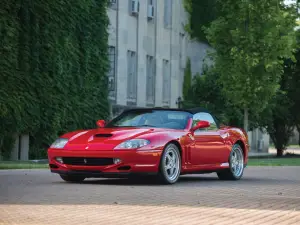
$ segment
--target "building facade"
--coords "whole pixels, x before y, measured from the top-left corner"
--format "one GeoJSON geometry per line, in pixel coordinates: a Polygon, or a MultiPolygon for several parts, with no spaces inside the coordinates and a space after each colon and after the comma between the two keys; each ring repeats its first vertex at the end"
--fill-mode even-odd
{"type": "Polygon", "coordinates": [[[109,98],[112,105],[113,116],[128,107],[178,107],[178,97],[181,97],[184,69],[187,57],[186,53],[187,43],[187,36],[184,31],[184,25],[186,22],[186,13],[183,7],[183,0],[111,0],[108,11],[108,15],[110,20],[109,33],[109,56],[111,67],[109,74],[109,98]]]}
{"type": "MultiPolygon", "coordinates": [[[[183,0],[110,0],[110,5],[108,9],[108,15],[110,20],[109,33],[109,48],[110,70],[108,75],[109,79],[109,97],[111,104],[111,116],[114,117],[128,107],[167,107],[174,108],[178,107],[178,98],[182,96],[182,89],[184,73],[187,57],[191,59],[191,67],[193,75],[202,72],[204,64],[212,64],[206,59],[207,51],[214,50],[205,44],[190,40],[189,35],[185,33],[184,26],[187,22],[187,15],[183,6],[183,0]]],[[[249,133],[249,141],[251,144],[251,151],[257,152],[267,152],[269,145],[269,136],[257,130],[249,133]]]]}

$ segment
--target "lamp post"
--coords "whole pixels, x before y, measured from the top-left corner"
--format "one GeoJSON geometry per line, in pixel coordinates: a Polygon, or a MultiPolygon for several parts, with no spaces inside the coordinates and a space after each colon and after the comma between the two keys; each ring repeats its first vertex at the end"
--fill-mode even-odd
{"type": "Polygon", "coordinates": [[[182,98],[179,96],[177,99],[176,103],[178,106],[178,108],[181,108],[182,104],[182,98]]]}

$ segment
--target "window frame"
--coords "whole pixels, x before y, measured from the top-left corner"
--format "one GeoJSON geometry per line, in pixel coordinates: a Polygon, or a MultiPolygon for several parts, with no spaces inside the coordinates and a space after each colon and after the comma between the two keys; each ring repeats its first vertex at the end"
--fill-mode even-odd
{"type": "MultiPolygon", "coordinates": [[[[194,117],[199,114],[207,114],[205,115],[210,116],[216,127],[217,128],[209,129],[212,127],[200,129],[196,130],[199,131],[215,131],[220,129],[220,124],[219,124],[217,119],[210,113],[206,112],[198,112],[194,114],[193,113],[192,121],[193,119],[192,126],[192,127],[195,126],[194,121],[195,121],[194,117]]],[[[209,121],[211,120],[207,120],[203,119],[203,120],[207,121],[211,124],[213,124],[209,121]]]]}

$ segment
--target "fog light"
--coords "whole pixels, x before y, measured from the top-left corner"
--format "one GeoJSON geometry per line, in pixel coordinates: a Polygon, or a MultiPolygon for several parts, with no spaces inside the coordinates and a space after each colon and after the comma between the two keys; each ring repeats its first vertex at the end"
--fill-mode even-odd
{"type": "Polygon", "coordinates": [[[121,163],[121,159],[117,158],[114,158],[114,164],[118,164],[121,163]]]}
{"type": "Polygon", "coordinates": [[[63,163],[63,161],[62,157],[56,157],[56,161],[60,162],[58,163],[63,163]]]}

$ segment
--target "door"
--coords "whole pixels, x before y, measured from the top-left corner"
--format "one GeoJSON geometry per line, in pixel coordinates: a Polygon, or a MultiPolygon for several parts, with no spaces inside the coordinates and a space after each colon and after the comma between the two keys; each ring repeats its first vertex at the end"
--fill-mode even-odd
{"type": "Polygon", "coordinates": [[[195,144],[191,150],[191,162],[193,166],[198,166],[218,164],[224,163],[228,161],[228,151],[226,148],[224,140],[221,135],[217,124],[213,117],[209,113],[201,112],[193,115],[193,127],[198,122],[202,120],[210,122],[210,127],[196,130],[194,133],[195,144]]]}

